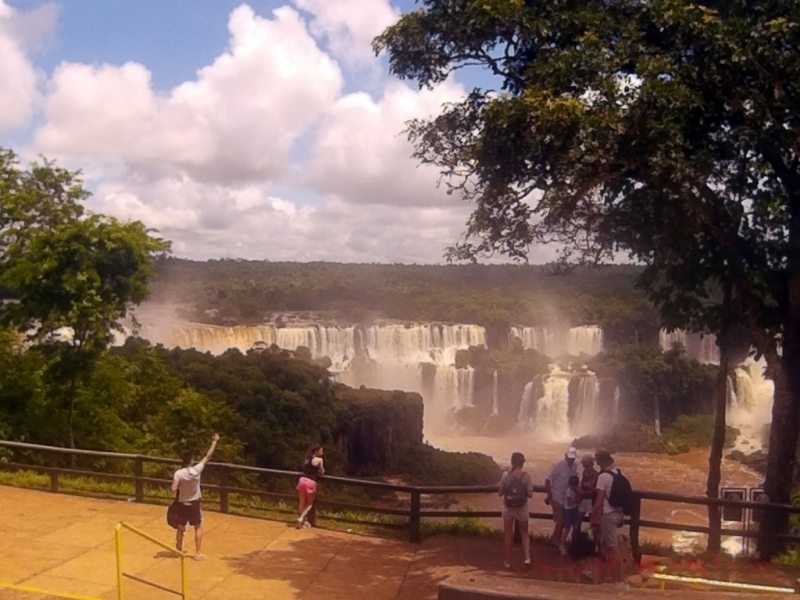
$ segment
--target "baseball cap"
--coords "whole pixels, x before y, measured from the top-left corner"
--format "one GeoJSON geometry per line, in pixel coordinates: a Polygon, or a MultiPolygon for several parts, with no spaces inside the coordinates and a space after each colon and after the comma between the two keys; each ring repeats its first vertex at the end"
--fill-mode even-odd
{"type": "Polygon", "coordinates": [[[577,448],[570,446],[566,453],[566,457],[574,459],[577,458],[577,448]]]}

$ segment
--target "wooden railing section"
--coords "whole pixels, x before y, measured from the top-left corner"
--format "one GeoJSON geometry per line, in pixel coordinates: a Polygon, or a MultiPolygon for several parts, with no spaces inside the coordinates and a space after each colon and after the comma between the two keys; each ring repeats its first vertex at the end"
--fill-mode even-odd
{"type": "MultiPolygon", "coordinates": [[[[0,470],[25,470],[49,474],[51,492],[59,492],[61,475],[129,482],[133,484],[135,502],[145,503],[145,485],[158,486],[171,486],[171,479],[145,477],[145,464],[180,465],[179,460],[142,455],[94,451],[46,446],[0,440],[0,447],[50,457],[49,466],[32,462],[4,461],[0,456],[0,470]],[[56,466],[53,457],[70,456],[71,461],[78,457],[132,461],[132,474],[56,466]]],[[[362,489],[409,494],[409,508],[397,508],[332,501],[319,498],[315,504],[324,509],[346,510],[408,518],[410,541],[417,542],[421,541],[420,530],[422,518],[457,518],[462,517],[501,518],[501,511],[430,510],[422,508],[422,497],[440,494],[497,494],[497,485],[477,486],[413,486],[326,475],[323,481],[362,489]]],[[[674,504],[711,505],[734,508],[783,511],[800,515],[800,507],[790,505],[770,504],[639,490],[634,490],[635,499],[632,514],[625,520],[629,526],[632,549],[635,556],[639,556],[640,529],[646,528],[693,532],[707,534],[712,533],[712,527],[664,522],[641,519],[642,501],[660,501],[674,504]]],[[[216,492],[219,498],[219,511],[225,513],[231,512],[230,494],[234,494],[294,502],[297,496],[229,485],[230,477],[232,473],[247,473],[273,477],[296,479],[300,472],[260,468],[243,465],[209,462],[205,470],[216,476],[217,483],[203,483],[203,489],[216,492]]],[[[800,543],[800,535],[775,535],[754,530],[720,529],[720,535],[750,538],[772,538],[791,543],[800,543]]],[[[551,513],[530,512],[530,518],[552,520],[551,513]]],[[[544,486],[534,486],[534,493],[545,493],[544,486]]]]}

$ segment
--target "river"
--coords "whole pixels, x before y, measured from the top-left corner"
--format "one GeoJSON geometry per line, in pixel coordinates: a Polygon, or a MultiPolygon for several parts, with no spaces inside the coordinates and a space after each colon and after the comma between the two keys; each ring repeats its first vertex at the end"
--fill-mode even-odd
{"type": "MultiPolygon", "coordinates": [[[[702,496],[705,492],[708,462],[708,449],[693,449],[688,453],[674,456],[644,453],[616,453],[615,464],[630,480],[634,489],[702,496]]],[[[436,447],[449,451],[477,451],[490,455],[503,467],[507,466],[512,452],[521,450],[527,459],[525,470],[530,473],[535,484],[543,484],[552,463],[561,458],[567,449],[565,445],[537,444],[528,436],[511,437],[439,436],[428,436],[427,441],[436,447]]],[[[642,504],[642,519],[693,525],[707,525],[707,515],[705,507],[694,505],[679,505],[658,501],[645,500],[642,504]]],[[[681,552],[689,551],[696,545],[705,546],[705,535],[688,532],[674,532],[665,530],[642,528],[641,540],[668,545],[681,552]]],[[[722,487],[757,487],[763,482],[763,477],[737,462],[723,459],[722,470],[722,487]]],[[[496,495],[470,494],[455,497],[461,507],[469,506],[477,510],[498,510],[502,501],[496,495]]],[[[552,533],[551,521],[533,520],[530,527],[534,533],[552,533]]],[[[542,494],[534,494],[530,510],[537,512],[548,512],[549,508],[544,505],[542,494]]],[[[725,549],[734,554],[741,552],[741,538],[723,540],[725,549]]],[[[502,527],[500,519],[488,519],[491,525],[498,528],[502,527]]],[[[731,528],[738,528],[740,524],[731,524],[731,528]]],[[[580,451],[579,456],[592,453],[580,451]]]]}

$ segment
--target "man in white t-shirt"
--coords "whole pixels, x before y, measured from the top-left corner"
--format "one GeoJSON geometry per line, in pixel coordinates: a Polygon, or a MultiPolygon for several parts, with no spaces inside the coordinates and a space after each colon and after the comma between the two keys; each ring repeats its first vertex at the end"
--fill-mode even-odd
{"type": "Polygon", "coordinates": [[[563,514],[567,488],[570,477],[578,474],[575,462],[577,451],[575,447],[570,447],[565,454],[564,458],[553,464],[545,481],[545,504],[552,505],[554,525],[554,531],[550,542],[558,548],[562,543],[563,514]]]}
{"type": "Polygon", "coordinates": [[[592,524],[600,526],[601,532],[600,549],[602,557],[607,560],[613,560],[621,565],[621,555],[619,549],[617,530],[622,524],[624,517],[623,508],[610,505],[609,500],[614,481],[613,473],[617,473],[618,469],[614,468],[614,460],[609,452],[602,450],[596,453],[595,459],[601,469],[596,485],[597,493],[593,509],[592,524]]]}
{"type": "Polygon", "coordinates": [[[220,436],[216,432],[212,438],[212,443],[207,453],[199,462],[195,463],[193,451],[186,451],[182,456],[182,468],[175,471],[171,490],[178,493],[179,510],[178,515],[178,525],[176,529],[176,547],[179,551],[183,551],[183,545],[185,530],[187,522],[195,528],[196,561],[206,558],[201,552],[202,536],[202,515],[200,507],[201,492],[200,485],[201,473],[213,454],[220,436]]]}

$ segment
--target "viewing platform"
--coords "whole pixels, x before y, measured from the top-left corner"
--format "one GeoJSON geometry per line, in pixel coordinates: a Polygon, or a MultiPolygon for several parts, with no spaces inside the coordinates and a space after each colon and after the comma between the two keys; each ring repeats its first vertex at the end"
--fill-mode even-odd
{"type": "MultiPolygon", "coordinates": [[[[340,600],[496,600],[559,600],[574,597],[576,583],[581,582],[580,597],[588,600],[650,598],[654,600],[689,597],[727,599],[795,597],[789,594],[753,596],[717,591],[712,594],[701,592],[644,590],[622,584],[590,585],[585,576],[586,564],[569,560],[543,544],[533,544],[534,569],[523,569],[519,546],[512,570],[502,569],[502,552],[500,539],[468,536],[438,536],[425,539],[421,544],[315,528],[298,530],[288,523],[224,514],[210,510],[204,513],[203,561],[187,560],[187,598],[202,600],[294,599],[340,600]]],[[[75,496],[0,486],[0,600],[55,600],[59,598],[114,600],[119,599],[114,532],[119,520],[171,546],[175,532],[165,524],[165,506],[75,496]]],[[[122,535],[122,569],[133,577],[124,580],[124,600],[159,600],[176,596],[136,581],[136,577],[175,590],[181,590],[180,561],[174,554],[127,530],[122,535]]],[[[193,553],[195,539],[190,531],[185,548],[193,553]]],[[[791,586],[791,579],[769,583],[791,586]]]]}

